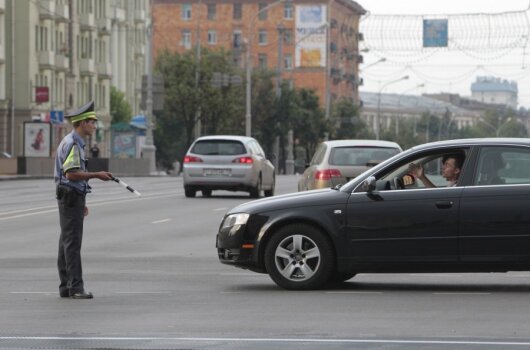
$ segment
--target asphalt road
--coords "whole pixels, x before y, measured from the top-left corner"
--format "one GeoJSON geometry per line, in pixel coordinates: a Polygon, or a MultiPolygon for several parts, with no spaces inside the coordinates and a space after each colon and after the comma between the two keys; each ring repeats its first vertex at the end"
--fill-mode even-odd
{"type": "MultiPolygon", "coordinates": [[[[360,275],[339,287],[329,290],[294,292],[280,289],[266,276],[222,265],[218,262],[215,247],[215,235],[222,216],[230,208],[250,199],[246,193],[214,192],[212,198],[184,198],[181,178],[167,177],[123,178],[143,195],[137,198],[116,183],[93,181],[94,193],[88,196],[90,215],[86,218],[83,248],[83,264],[86,289],[94,293],[94,300],[59,299],[57,288],[56,256],[58,237],[58,216],[52,180],[16,180],[0,181],[0,349],[312,349],[530,349],[530,272],[499,274],[402,274],[360,275]]],[[[280,175],[277,179],[277,195],[295,191],[297,177],[280,175]]]]}

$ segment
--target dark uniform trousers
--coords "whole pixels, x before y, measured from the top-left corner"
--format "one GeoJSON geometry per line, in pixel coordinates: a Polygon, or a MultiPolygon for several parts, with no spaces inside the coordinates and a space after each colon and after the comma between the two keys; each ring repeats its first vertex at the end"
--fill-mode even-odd
{"type": "Polygon", "coordinates": [[[82,276],[81,254],[85,201],[85,195],[78,192],[72,188],[64,185],[57,186],[57,195],[59,211],[61,232],[59,241],[58,262],[58,269],[60,280],[59,290],[61,295],[65,296],[84,291],[84,286],[82,276]]]}

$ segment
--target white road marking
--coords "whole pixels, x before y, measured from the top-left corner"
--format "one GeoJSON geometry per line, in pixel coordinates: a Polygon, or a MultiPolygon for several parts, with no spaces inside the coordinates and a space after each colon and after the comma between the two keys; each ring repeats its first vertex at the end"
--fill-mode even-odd
{"type": "Polygon", "coordinates": [[[434,292],[433,295],[491,295],[491,293],[472,292],[434,292]]]}
{"type": "Polygon", "coordinates": [[[215,209],[211,210],[213,211],[225,211],[229,209],[227,208],[217,208],[215,209]]]}
{"type": "Polygon", "coordinates": [[[360,291],[328,291],[330,292],[326,292],[326,294],[383,294],[382,292],[360,291]]]}
{"type": "Polygon", "coordinates": [[[165,219],[157,220],[158,221],[153,221],[152,224],[157,224],[162,223],[169,222],[172,220],[168,218],[165,219]]]}
{"type": "Polygon", "coordinates": [[[116,294],[170,294],[172,293],[168,291],[156,292],[158,291],[154,291],[150,292],[113,292],[116,294]]]}
{"type": "Polygon", "coordinates": [[[11,291],[10,294],[55,294],[59,292],[55,292],[37,291],[31,292],[29,291],[11,291]]]}
{"type": "Polygon", "coordinates": [[[20,218],[24,217],[37,215],[51,213],[56,212],[59,210],[57,209],[53,209],[51,210],[47,210],[30,213],[17,215],[9,216],[0,218],[0,221],[12,219],[20,218]]]}
{"type": "Polygon", "coordinates": [[[530,346],[530,342],[518,341],[476,341],[454,340],[423,340],[401,339],[331,339],[299,338],[300,339],[287,338],[283,339],[279,338],[201,338],[153,337],[35,337],[29,336],[27,337],[0,337],[0,340],[31,340],[46,341],[44,340],[57,341],[65,340],[72,341],[145,341],[203,342],[227,342],[254,343],[258,342],[281,343],[336,343],[365,344],[403,344],[426,345],[458,345],[481,346],[509,346],[526,347],[530,346]]]}
{"type": "MultiPolygon", "coordinates": [[[[166,194],[144,195],[141,197],[126,198],[116,199],[103,200],[87,201],[87,206],[90,207],[109,205],[113,205],[117,203],[129,202],[130,201],[138,201],[161,198],[172,197],[180,195],[179,192],[175,194],[166,194]]],[[[0,221],[20,218],[30,216],[32,216],[57,212],[58,210],[57,208],[49,210],[40,210],[46,208],[52,208],[51,206],[49,207],[40,207],[27,209],[23,209],[15,211],[7,212],[0,213],[0,216],[7,215],[9,216],[0,217],[0,221]],[[34,212],[23,214],[29,211],[34,211],[34,212]]]]}

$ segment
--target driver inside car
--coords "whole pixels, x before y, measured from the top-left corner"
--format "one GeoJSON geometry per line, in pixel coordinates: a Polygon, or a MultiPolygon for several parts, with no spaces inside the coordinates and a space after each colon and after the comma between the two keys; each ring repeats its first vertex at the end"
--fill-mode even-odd
{"type": "MultiPolygon", "coordinates": [[[[457,186],[458,179],[465,159],[464,155],[460,153],[446,154],[442,159],[442,175],[448,182],[447,187],[453,187],[457,186]]],[[[423,183],[425,187],[432,188],[438,187],[425,175],[423,167],[414,163],[409,163],[409,173],[418,179],[423,183]]]]}

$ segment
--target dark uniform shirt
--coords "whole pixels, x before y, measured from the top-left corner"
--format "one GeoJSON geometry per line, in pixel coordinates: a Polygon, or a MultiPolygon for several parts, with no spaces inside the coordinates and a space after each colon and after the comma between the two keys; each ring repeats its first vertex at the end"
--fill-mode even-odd
{"type": "Polygon", "coordinates": [[[59,145],[56,152],[54,178],[56,185],[60,184],[70,186],[74,188],[82,194],[90,192],[90,187],[87,180],[75,181],[71,181],[66,178],[66,171],[75,170],[86,172],[87,170],[87,163],[84,149],[85,147],[85,141],[74,131],[65,136],[59,145]]]}

